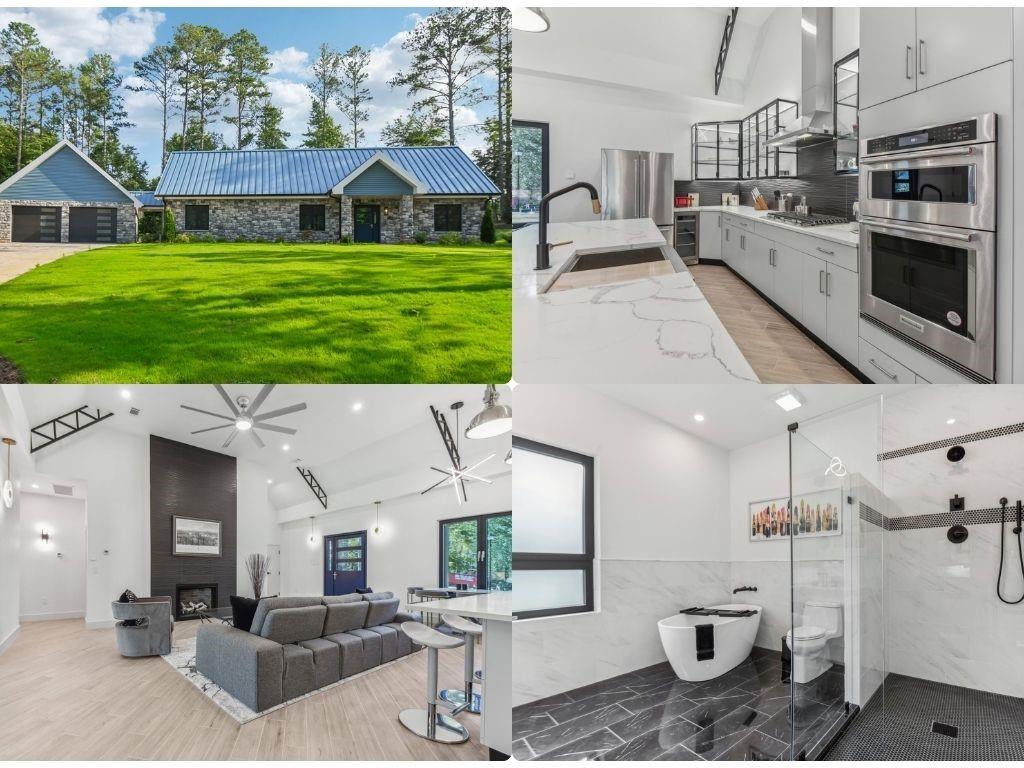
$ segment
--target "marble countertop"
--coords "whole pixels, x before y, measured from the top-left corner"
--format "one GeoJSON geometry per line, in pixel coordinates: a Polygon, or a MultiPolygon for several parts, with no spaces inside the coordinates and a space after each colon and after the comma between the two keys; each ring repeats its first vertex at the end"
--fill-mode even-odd
{"type": "Polygon", "coordinates": [[[413,603],[406,605],[406,609],[412,611],[428,611],[432,613],[439,613],[443,612],[486,620],[507,621],[513,621],[511,592],[505,591],[499,591],[485,594],[435,600],[418,603],[413,603]]]}
{"type": "Polygon", "coordinates": [[[698,206],[679,208],[674,209],[676,213],[695,211],[719,212],[742,218],[751,219],[763,224],[782,228],[809,236],[826,240],[853,247],[859,247],[859,234],[850,230],[851,223],[835,225],[829,225],[813,227],[802,227],[767,218],[768,214],[778,211],[759,211],[750,206],[719,206],[698,206]]]}
{"type": "Polygon", "coordinates": [[[534,269],[538,226],[520,228],[513,233],[513,332],[514,375],[518,382],[567,384],[627,382],[672,383],[758,382],[756,375],[687,271],[613,284],[542,293],[577,253],[664,245],[664,241],[651,219],[551,224],[548,229],[549,242],[574,241],[551,251],[552,268],[539,273],[534,269]]]}

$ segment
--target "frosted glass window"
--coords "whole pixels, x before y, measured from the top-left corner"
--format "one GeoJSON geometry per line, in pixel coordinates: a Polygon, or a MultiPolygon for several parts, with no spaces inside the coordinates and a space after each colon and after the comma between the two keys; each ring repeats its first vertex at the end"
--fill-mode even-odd
{"type": "Polygon", "coordinates": [[[513,610],[517,613],[532,611],[545,611],[555,609],[580,607],[586,605],[586,579],[584,570],[515,570],[516,587],[513,591],[513,610]]]}
{"type": "Polygon", "coordinates": [[[581,554],[585,551],[584,468],[578,463],[526,450],[514,450],[514,501],[513,508],[515,517],[514,550],[520,553],[558,553],[581,554]]]}

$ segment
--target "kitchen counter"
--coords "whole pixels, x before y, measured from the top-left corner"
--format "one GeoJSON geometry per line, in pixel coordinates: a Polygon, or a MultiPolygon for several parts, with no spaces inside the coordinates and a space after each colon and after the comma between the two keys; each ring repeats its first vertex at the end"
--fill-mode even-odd
{"type": "Polygon", "coordinates": [[[674,209],[676,213],[682,213],[695,211],[702,212],[718,212],[741,218],[752,219],[763,225],[778,227],[810,236],[853,247],[859,247],[859,234],[850,231],[851,223],[810,227],[803,227],[774,220],[767,218],[769,214],[778,211],[760,211],[750,206],[719,206],[698,206],[679,208],[674,209]]]}
{"type": "Polygon", "coordinates": [[[451,598],[446,598],[406,604],[405,609],[411,611],[428,611],[434,613],[450,613],[484,620],[513,621],[511,592],[505,591],[496,591],[482,594],[451,598]]]}
{"type": "Polygon", "coordinates": [[[758,382],[756,375],[687,271],[619,283],[543,293],[578,252],[661,246],[665,242],[651,219],[551,224],[548,229],[549,242],[574,241],[551,250],[552,267],[540,273],[534,269],[538,227],[534,225],[516,230],[513,235],[513,316],[514,376],[520,383],[599,383],[626,382],[673,383],[758,382]]]}

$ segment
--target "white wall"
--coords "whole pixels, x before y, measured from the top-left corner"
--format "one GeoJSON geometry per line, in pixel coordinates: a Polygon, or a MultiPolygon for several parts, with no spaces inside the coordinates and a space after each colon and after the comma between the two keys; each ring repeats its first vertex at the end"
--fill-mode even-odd
{"type": "Polygon", "coordinates": [[[371,533],[375,523],[375,511],[372,504],[353,510],[322,513],[314,521],[315,541],[310,543],[310,521],[306,518],[281,525],[282,595],[323,595],[323,535],[367,530],[367,585],[376,591],[391,591],[404,600],[408,586],[435,587],[439,582],[439,521],[444,519],[511,511],[511,474],[496,477],[492,485],[472,483],[467,486],[468,501],[460,507],[451,488],[441,488],[424,495],[416,494],[386,501],[381,505],[380,522],[383,532],[379,537],[371,533]]]}
{"type": "Polygon", "coordinates": [[[269,486],[266,482],[268,473],[265,467],[240,457],[237,461],[237,564],[236,587],[237,594],[252,597],[253,593],[249,576],[245,566],[246,555],[257,553],[266,555],[268,545],[280,543],[281,530],[277,523],[276,512],[269,499],[269,486]]]}
{"type": "Polygon", "coordinates": [[[836,62],[859,48],[859,7],[837,6],[833,9],[833,58],[836,62]]]}
{"type": "MultiPolygon", "coordinates": [[[[20,572],[21,541],[20,536],[21,492],[16,490],[14,506],[8,510],[0,500],[0,653],[8,645],[19,628],[20,572]]],[[[17,392],[13,386],[5,386],[0,391],[0,437],[17,437],[20,432],[15,416],[15,408],[10,400],[16,400],[17,392]]],[[[9,467],[7,446],[0,444],[0,483],[7,478],[9,470],[17,489],[19,475],[27,469],[30,462],[29,455],[21,444],[11,449],[11,462],[13,468],[9,467]]]]}
{"type": "Polygon", "coordinates": [[[20,617],[22,621],[84,617],[86,608],[86,520],[84,499],[65,498],[28,492],[23,494],[21,506],[20,617]],[[40,536],[45,529],[51,538],[45,543],[40,536]]]}
{"type": "Polygon", "coordinates": [[[747,72],[743,114],[733,114],[731,119],[740,119],[778,97],[800,102],[801,95],[801,7],[776,8],[762,29],[760,45],[747,72]]]}

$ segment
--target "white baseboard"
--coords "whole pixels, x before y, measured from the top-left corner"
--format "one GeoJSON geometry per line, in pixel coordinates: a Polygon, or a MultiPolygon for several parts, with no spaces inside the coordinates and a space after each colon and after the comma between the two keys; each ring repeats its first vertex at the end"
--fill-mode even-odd
{"type": "Polygon", "coordinates": [[[86,612],[82,611],[72,611],[68,612],[26,614],[20,615],[19,620],[24,623],[33,622],[78,619],[84,618],[86,612]]]}
{"type": "Polygon", "coordinates": [[[17,636],[20,630],[20,626],[13,629],[8,635],[7,637],[0,641],[0,653],[3,653],[13,642],[17,636]]]}
{"type": "Polygon", "coordinates": [[[92,621],[86,620],[85,624],[87,629],[105,629],[114,627],[116,622],[113,618],[108,620],[97,620],[92,621]]]}

